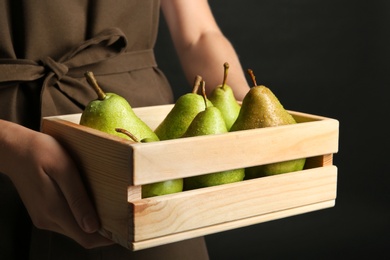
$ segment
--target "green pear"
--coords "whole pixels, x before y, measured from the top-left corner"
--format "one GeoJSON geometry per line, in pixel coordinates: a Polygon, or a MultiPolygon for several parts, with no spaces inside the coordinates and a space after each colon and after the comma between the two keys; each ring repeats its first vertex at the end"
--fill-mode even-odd
{"type": "Polygon", "coordinates": [[[121,96],[114,93],[105,93],[99,86],[92,72],[86,72],[85,76],[88,82],[95,90],[98,96],[97,100],[92,100],[85,108],[81,115],[80,121],[80,125],[87,126],[107,133],[129,139],[129,137],[125,137],[115,131],[115,128],[132,129],[134,135],[140,139],[149,138],[155,140],[159,140],[157,136],[150,127],[139,118],[134,112],[128,101],[121,96]]]}
{"type": "MultiPolygon", "coordinates": [[[[249,91],[243,99],[240,112],[237,119],[229,131],[236,131],[250,129],[279,126],[298,123],[294,119],[283,106],[271,90],[265,86],[261,85],[257,85],[254,74],[251,70],[248,70],[253,81],[254,85],[249,91]]],[[[305,163],[305,158],[269,164],[260,166],[251,167],[246,170],[246,179],[272,175],[295,171],[302,170],[305,163]]]]}
{"type": "Polygon", "coordinates": [[[164,195],[176,193],[183,191],[183,179],[178,179],[170,180],[154,183],[142,185],[142,198],[146,198],[151,197],[164,195]]]}
{"type": "MultiPolygon", "coordinates": [[[[197,114],[182,137],[182,138],[206,135],[219,134],[228,132],[226,125],[220,110],[211,104],[208,104],[203,81],[202,85],[203,89],[203,96],[205,104],[205,109],[197,114]]],[[[240,181],[244,180],[245,174],[245,169],[236,169],[227,171],[211,173],[203,175],[184,178],[184,190],[188,190],[218,185],[240,181]]]]}
{"type": "MultiPolygon", "coordinates": [[[[143,185],[141,193],[142,193],[142,198],[146,198],[151,197],[158,196],[175,193],[183,191],[183,180],[184,179],[180,178],[179,179],[169,180],[155,183],[147,184],[143,185]]],[[[145,138],[141,140],[140,140],[129,131],[127,129],[117,128],[114,130],[119,133],[123,134],[127,136],[134,141],[138,143],[144,143],[155,142],[156,140],[149,138],[145,138]]]]}
{"type": "MultiPolygon", "coordinates": [[[[199,75],[195,79],[192,92],[183,95],[178,98],[171,110],[164,119],[157,127],[154,132],[156,133],[160,140],[167,140],[179,138],[183,135],[194,118],[199,112],[205,109],[205,104],[202,96],[198,94],[199,85],[202,79],[199,75]]],[[[211,104],[210,100],[207,102],[211,104]]]]}
{"type": "Polygon", "coordinates": [[[232,125],[236,120],[238,116],[241,107],[235,98],[232,88],[228,85],[226,83],[229,65],[226,61],[224,64],[224,75],[222,84],[213,89],[209,97],[209,99],[215,107],[217,107],[221,112],[225,121],[228,132],[232,125]]]}

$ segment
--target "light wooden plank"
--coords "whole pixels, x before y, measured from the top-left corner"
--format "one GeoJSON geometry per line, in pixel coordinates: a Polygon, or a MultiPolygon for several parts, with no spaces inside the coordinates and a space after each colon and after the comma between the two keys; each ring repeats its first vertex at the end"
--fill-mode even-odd
{"type": "MultiPolygon", "coordinates": [[[[211,226],[188,231],[150,239],[136,242],[129,243],[129,248],[134,251],[140,250],[180,241],[188,239],[230,230],[244,227],[265,222],[279,219],[301,214],[333,207],[335,204],[335,200],[330,200],[307,205],[306,205],[265,214],[223,223],[211,226]]],[[[259,237],[263,235],[260,233],[259,237]]]]}
{"type": "Polygon", "coordinates": [[[323,167],[269,177],[260,178],[253,180],[184,192],[177,194],[155,197],[132,202],[134,209],[134,242],[195,229],[235,220],[287,209],[329,200],[334,200],[336,196],[337,168],[333,166],[323,167]]]}
{"type": "Polygon", "coordinates": [[[139,185],[182,177],[186,177],[220,171],[240,168],[294,159],[311,157],[319,155],[336,153],[338,149],[338,120],[325,120],[292,125],[282,126],[270,128],[256,129],[209,136],[202,136],[134,145],[134,168],[133,185],[139,185]]]}
{"type": "MultiPolygon", "coordinates": [[[[338,149],[338,120],[328,119],[318,116],[295,112],[291,112],[299,116],[304,123],[292,125],[235,132],[218,135],[186,138],[150,143],[135,144],[131,146],[136,150],[132,163],[135,174],[131,178],[131,184],[138,185],[208,173],[270,163],[277,161],[311,157],[319,155],[336,153],[338,149]]],[[[139,108],[134,109],[142,118],[155,118],[149,115],[156,115],[156,118],[162,117],[170,109],[171,105],[162,105],[164,106],[139,108]]],[[[100,133],[83,126],[73,125],[81,131],[86,131],[103,136],[112,140],[121,142],[120,138],[113,138],[104,133],[100,133]]],[[[58,117],[65,120],[75,120],[78,115],[66,115],[58,117]]]]}

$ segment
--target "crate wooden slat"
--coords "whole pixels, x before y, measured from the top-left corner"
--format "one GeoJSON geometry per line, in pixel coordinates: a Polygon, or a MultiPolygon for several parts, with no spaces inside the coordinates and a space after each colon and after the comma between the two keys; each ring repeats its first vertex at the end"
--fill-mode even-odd
{"type": "MultiPolygon", "coordinates": [[[[205,136],[141,144],[129,141],[78,125],[79,115],[68,115],[46,118],[43,122],[43,131],[55,137],[69,150],[77,162],[93,197],[102,223],[101,233],[131,250],[138,250],[194,237],[280,218],[333,206],[336,198],[337,176],[337,168],[333,164],[333,154],[338,151],[338,120],[298,112],[290,111],[300,124],[243,131],[211,136],[205,136]],[[237,183],[201,189],[145,199],[141,199],[141,185],[169,179],[180,178],[213,172],[288,160],[298,158],[309,158],[303,171],[245,181],[237,183]]],[[[137,108],[133,109],[150,127],[155,128],[170,110],[172,105],[137,108]]]]}
{"type": "Polygon", "coordinates": [[[204,228],[200,228],[186,232],[174,234],[162,237],[157,237],[152,239],[141,241],[136,242],[131,244],[131,249],[135,251],[153,247],[165,244],[169,241],[169,243],[176,242],[190,238],[202,236],[233,229],[243,227],[288,217],[313,211],[320,210],[332,207],[335,205],[334,199],[330,201],[321,202],[304,206],[306,205],[295,208],[277,211],[244,219],[239,219],[232,222],[223,223],[213,226],[204,228]]]}
{"type": "Polygon", "coordinates": [[[290,176],[281,175],[226,185],[204,190],[204,192],[195,191],[187,192],[173,196],[164,196],[150,200],[133,201],[135,220],[134,226],[135,234],[135,240],[145,240],[155,237],[218,224],[263,214],[310,204],[335,198],[335,189],[333,185],[336,180],[335,166],[317,168],[299,172],[291,173],[290,176]],[[230,198],[226,201],[224,197],[230,198]],[[248,200],[245,198],[253,198],[248,200]]]}

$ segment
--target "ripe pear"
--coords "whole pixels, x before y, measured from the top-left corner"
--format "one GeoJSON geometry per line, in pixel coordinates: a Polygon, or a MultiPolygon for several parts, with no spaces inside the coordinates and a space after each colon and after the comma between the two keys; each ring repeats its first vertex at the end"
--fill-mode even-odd
{"type": "MultiPolygon", "coordinates": [[[[254,85],[246,95],[243,100],[240,112],[238,118],[232,126],[230,131],[234,131],[259,128],[270,127],[292,124],[298,123],[294,119],[283,106],[271,90],[265,86],[261,85],[257,85],[253,72],[249,69],[248,71],[253,81],[254,85]]],[[[246,179],[272,175],[295,171],[302,170],[305,163],[305,158],[290,161],[280,162],[259,166],[251,167],[246,170],[246,179]]]]}
{"type": "Polygon", "coordinates": [[[116,132],[114,128],[132,129],[134,135],[139,139],[149,138],[153,140],[159,140],[157,136],[150,127],[139,118],[134,112],[128,101],[121,96],[114,93],[105,93],[99,86],[92,72],[86,72],[85,75],[89,84],[94,88],[98,96],[97,100],[92,100],[86,107],[82,113],[80,120],[80,125],[87,126],[107,133],[129,139],[129,137],[124,136],[116,132]]]}
{"type": "Polygon", "coordinates": [[[170,180],[154,183],[142,185],[142,198],[146,198],[151,197],[164,195],[176,193],[183,191],[183,179],[178,179],[170,180]]]}
{"type": "MultiPolygon", "coordinates": [[[[222,115],[219,109],[212,105],[207,103],[207,99],[204,88],[204,82],[202,83],[203,91],[203,96],[205,104],[205,109],[197,114],[191,123],[187,130],[183,135],[182,138],[189,137],[207,135],[226,133],[227,131],[226,125],[222,115]]],[[[218,185],[240,181],[244,180],[245,174],[245,169],[236,169],[227,171],[211,173],[203,175],[184,178],[184,190],[188,190],[193,189],[218,185]]]]}
{"type": "MultiPolygon", "coordinates": [[[[198,91],[199,85],[202,79],[199,75],[195,79],[192,92],[180,96],[176,102],[171,110],[164,119],[157,127],[154,131],[160,140],[167,140],[179,138],[183,135],[194,118],[199,112],[205,109],[205,103],[202,96],[197,93],[198,91]]],[[[208,99],[207,103],[211,103],[208,99]]]]}
{"type": "Polygon", "coordinates": [[[229,65],[226,61],[224,64],[224,75],[223,79],[222,84],[217,86],[210,94],[209,99],[215,107],[217,107],[221,112],[225,121],[228,132],[232,125],[236,120],[238,116],[241,107],[235,98],[232,88],[226,84],[229,66],[229,65]]]}
{"type": "MultiPolygon", "coordinates": [[[[183,191],[183,180],[184,179],[180,178],[179,179],[169,180],[155,183],[147,184],[143,185],[141,193],[142,193],[142,198],[146,198],[151,197],[158,196],[175,193],[183,191]]],[[[115,128],[116,132],[121,133],[127,136],[134,141],[142,143],[155,142],[156,140],[148,138],[143,138],[145,139],[140,140],[129,131],[125,129],[119,128],[115,128]]]]}

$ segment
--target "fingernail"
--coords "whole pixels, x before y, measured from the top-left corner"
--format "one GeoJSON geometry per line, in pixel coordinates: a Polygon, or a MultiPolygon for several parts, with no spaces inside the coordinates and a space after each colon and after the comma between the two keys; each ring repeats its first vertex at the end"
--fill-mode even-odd
{"type": "Polygon", "coordinates": [[[95,217],[91,215],[85,215],[83,219],[83,230],[88,233],[92,233],[96,232],[99,228],[99,223],[96,217],[95,217]]]}

